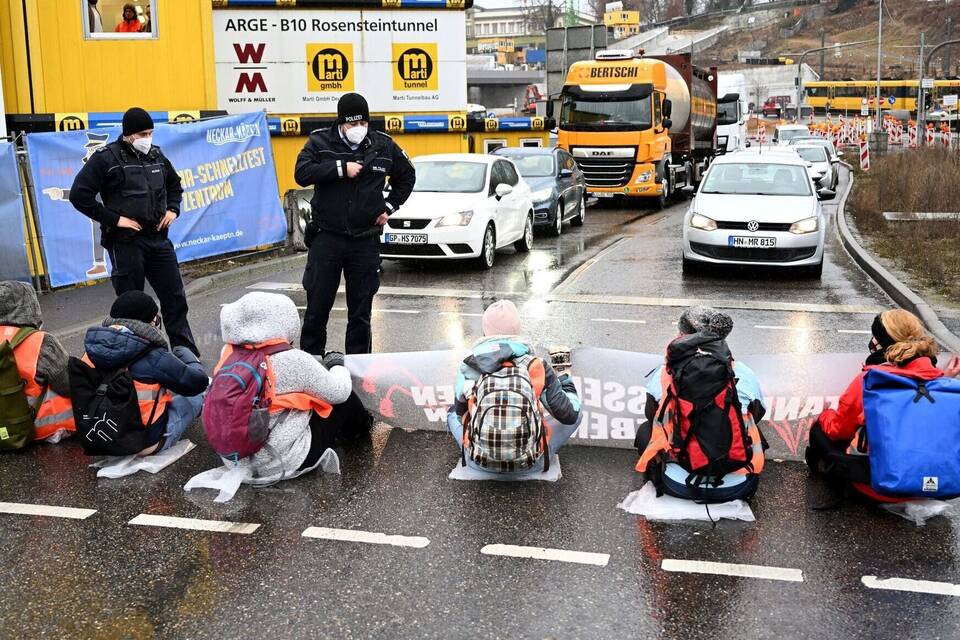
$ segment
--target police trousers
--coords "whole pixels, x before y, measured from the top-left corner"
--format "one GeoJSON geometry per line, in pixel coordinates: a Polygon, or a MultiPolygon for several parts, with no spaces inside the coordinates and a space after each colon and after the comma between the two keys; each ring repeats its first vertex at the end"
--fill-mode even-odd
{"type": "Polygon", "coordinates": [[[188,322],[188,306],[176,254],[172,243],[165,235],[137,233],[128,239],[105,241],[104,246],[108,251],[112,267],[111,278],[116,295],[132,290],[143,291],[145,282],[149,282],[158,299],[164,326],[172,347],[183,346],[199,357],[200,353],[188,322]]]}
{"type": "Polygon", "coordinates": [[[348,321],[345,339],[345,354],[363,354],[372,352],[372,334],[371,323],[372,303],[380,284],[380,268],[379,237],[358,238],[322,231],[315,237],[309,248],[307,264],[302,283],[306,291],[307,304],[301,338],[301,349],[315,355],[323,355],[327,345],[327,323],[339,288],[342,274],[345,281],[348,321]]]}

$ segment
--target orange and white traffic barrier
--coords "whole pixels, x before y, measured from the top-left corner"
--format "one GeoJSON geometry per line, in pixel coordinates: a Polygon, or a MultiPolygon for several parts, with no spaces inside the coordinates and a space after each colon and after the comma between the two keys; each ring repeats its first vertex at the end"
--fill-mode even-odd
{"type": "Polygon", "coordinates": [[[941,142],[944,147],[949,150],[951,147],[951,134],[950,130],[949,125],[941,125],[940,138],[941,136],[941,142]]]}
{"type": "Polygon", "coordinates": [[[916,122],[910,121],[908,127],[909,148],[914,149],[918,148],[918,126],[916,122]]]}
{"type": "Polygon", "coordinates": [[[766,130],[765,123],[760,123],[760,126],[758,130],[758,139],[760,146],[766,144],[766,130]]]}
{"type": "Polygon", "coordinates": [[[934,128],[932,124],[928,124],[926,129],[925,136],[924,146],[933,147],[935,142],[934,137],[934,128]]]}
{"type": "Polygon", "coordinates": [[[870,159],[869,146],[867,142],[866,136],[861,136],[859,144],[860,158],[860,168],[865,171],[870,171],[870,159]]]}

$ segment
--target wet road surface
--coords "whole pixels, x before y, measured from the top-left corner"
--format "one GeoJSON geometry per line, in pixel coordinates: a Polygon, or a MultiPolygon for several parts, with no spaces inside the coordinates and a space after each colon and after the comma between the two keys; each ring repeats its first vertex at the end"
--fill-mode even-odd
{"type": "MultiPolygon", "coordinates": [[[[572,446],[561,452],[563,478],[557,483],[464,483],[446,479],[459,457],[447,434],[379,427],[370,440],[341,450],[343,476],[312,475],[265,489],[242,488],[233,501],[217,506],[211,492],[183,492],[185,480],[217,464],[197,424],[187,434],[199,447],[162,473],[98,482],[79,448],[70,442],[3,457],[0,502],[94,510],[87,518],[1,513],[24,508],[0,504],[0,584],[13,598],[0,611],[0,637],[111,638],[409,638],[957,638],[960,627],[960,518],[935,518],[922,528],[866,504],[821,511],[832,499],[797,462],[769,463],[753,506],[756,523],[651,523],[615,508],[638,484],[632,451],[572,446]],[[129,524],[141,514],[249,524],[242,534],[129,524]],[[550,548],[552,560],[493,556],[488,544],[550,548]],[[688,570],[717,571],[709,562],[751,565],[737,570],[765,578],[668,571],[677,561],[689,561],[688,570]],[[876,588],[871,576],[919,581],[878,584],[954,594],[942,595],[876,588]],[[357,531],[401,536],[372,545],[357,531]],[[355,541],[303,536],[311,526],[343,531],[312,533],[355,541]]],[[[593,206],[582,229],[566,228],[560,239],[540,237],[528,256],[505,250],[489,273],[450,263],[418,264],[386,262],[374,318],[376,351],[411,351],[467,347],[479,333],[479,314],[490,300],[508,295],[520,304],[531,340],[659,353],[676,330],[672,324],[690,301],[715,301],[728,308],[736,324],[729,343],[738,357],[754,354],[795,354],[863,351],[872,314],[890,302],[850,261],[831,232],[822,282],[776,273],[730,271],[692,278],[680,276],[679,234],[684,202],[662,213],[593,206]]],[[[279,291],[304,304],[297,271],[260,278],[192,300],[191,322],[210,365],[219,346],[219,306],[253,289],[279,291]]],[[[343,337],[345,310],[330,318],[331,348],[343,337]]],[[[167,524],[206,526],[193,520],[167,524]]],[[[81,337],[66,344],[78,352],[81,337]]]]}

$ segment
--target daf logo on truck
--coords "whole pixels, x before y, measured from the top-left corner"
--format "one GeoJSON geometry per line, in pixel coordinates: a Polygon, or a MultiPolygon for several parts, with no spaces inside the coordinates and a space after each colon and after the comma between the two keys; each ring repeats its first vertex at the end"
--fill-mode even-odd
{"type": "Polygon", "coordinates": [[[611,151],[592,151],[590,156],[599,157],[601,156],[606,157],[613,156],[615,152],[611,151]]]}
{"type": "Polygon", "coordinates": [[[628,67],[594,67],[590,69],[589,78],[634,78],[638,77],[638,66],[630,66],[628,67]]]}

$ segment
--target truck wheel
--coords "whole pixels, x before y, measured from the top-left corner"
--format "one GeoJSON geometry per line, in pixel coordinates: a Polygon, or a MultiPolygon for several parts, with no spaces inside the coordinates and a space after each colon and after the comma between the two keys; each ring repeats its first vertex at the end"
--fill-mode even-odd
{"type": "Polygon", "coordinates": [[[663,178],[663,188],[662,192],[658,197],[656,201],[656,206],[657,210],[661,210],[665,209],[672,194],[669,175],[665,175],[663,178]]]}

